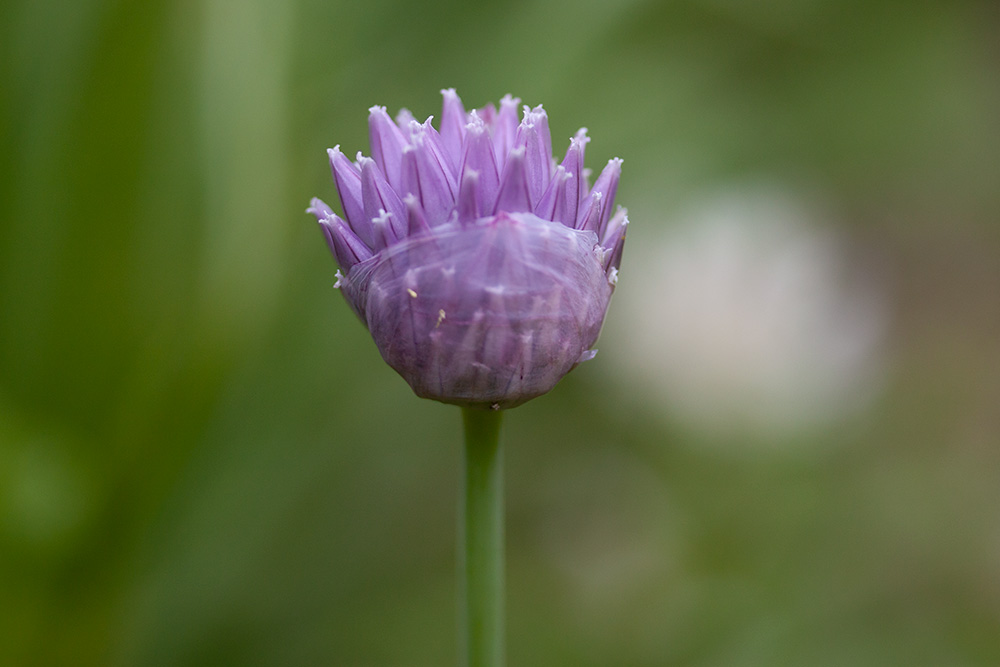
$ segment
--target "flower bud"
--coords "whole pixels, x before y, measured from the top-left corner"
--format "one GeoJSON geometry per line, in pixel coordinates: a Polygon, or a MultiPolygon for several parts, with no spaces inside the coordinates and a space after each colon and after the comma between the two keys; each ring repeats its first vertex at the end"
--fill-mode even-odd
{"type": "Polygon", "coordinates": [[[523,121],[516,123],[516,99],[505,97],[498,112],[491,106],[467,114],[454,90],[445,90],[441,134],[427,121],[421,124],[402,112],[394,124],[383,107],[372,107],[369,126],[374,159],[359,156],[354,164],[337,148],[330,150],[331,167],[347,220],[341,218],[317,198],[307,211],[315,214],[340,268],[337,286],[368,328],[385,361],[407,381],[418,396],[460,405],[497,409],[511,408],[546,392],[579,363],[591,359],[617,278],[628,221],[624,208],[611,215],[622,160],[612,159],[590,189],[582,169],[587,130],[577,132],[561,165],[553,160],[546,112],[540,107],[524,107],[523,121]]]}

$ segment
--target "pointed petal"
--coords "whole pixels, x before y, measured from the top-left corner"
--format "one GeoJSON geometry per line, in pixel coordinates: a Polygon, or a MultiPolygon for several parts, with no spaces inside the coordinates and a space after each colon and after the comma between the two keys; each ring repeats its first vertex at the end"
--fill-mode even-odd
{"type": "Polygon", "coordinates": [[[407,210],[407,237],[414,236],[430,230],[430,227],[426,219],[424,212],[416,195],[412,194],[407,194],[403,200],[407,210]]]}
{"type": "Polygon", "coordinates": [[[458,220],[463,223],[472,222],[480,217],[480,211],[478,207],[477,196],[479,177],[477,172],[470,169],[466,169],[463,174],[459,195],[456,205],[456,209],[458,216],[458,220]]]}
{"type": "Polygon", "coordinates": [[[497,110],[494,104],[490,103],[470,113],[476,113],[483,121],[487,127],[492,132],[495,126],[497,117],[497,110]]]}
{"type": "Polygon", "coordinates": [[[553,160],[551,135],[548,122],[547,114],[541,105],[538,105],[531,111],[535,117],[534,123],[541,142],[541,148],[544,153],[546,163],[549,165],[550,172],[553,160]]]}
{"type": "Polygon", "coordinates": [[[525,172],[531,201],[538,201],[548,185],[551,175],[551,164],[552,160],[551,145],[546,114],[540,106],[533,110],[524,106],[524,117],[517,130],[514,143],[515,148],[523,147],[525,151],[525,172]]]}
{"type": "Polygon", "coordinates": [[[318,221],[329,246],[339,266],[346,272],[356,264],[373,256],[371,249],[356,236],[342,219],[332,213],[328,218],[318,221]]]}
{"type": "Polygon", "coordinates": [[[472,121],[466,126],[465,147],[462,165],[462,174],[467,170],[472,170],[478,173],[479,177],[477,192],[477,206],[481,214],[485,214],[493,209],[499,187],[500,176],[486,124],[478,115],[476,111],[471,112],[472,121]]]}
{"type": "Polygon", "coordinates": [[[602,247],[610,249],[614,247],[620,237],[624,235],[629,221],[627,214],[627,208],[619,207],[615,214],[610,220],[606,227],[599,236],[599,243],[602,247]]]}
{"type": "Polygon", "coordinates": [[[627,234],[628,221],[627,217],[620,229],[621,233],[618,235],[613,247],[606,255],[605,268],[609,273],[609,278],[613,286],[617,281],[617,274],[621,261],[623,253],[623,249],[627,234]]]}
{"type": "Polygon", "coordinates": [[[498,167],[503,170],[508,155],[513,147],[518,125],[518,106],[521,98],[513,98],[508,94],[500,101],[500,109],[492,126],[493,131],[492,136],[495,156],[497,160],[498,167]]]}
{"type": "Polygon", "coordinates": [[[608,222],[617,190],[621,172],[622,159],[618,158],[612,158],[602,171],[591,192],[601,192],[603,195],[603,209],[599,226],[595,231],[599,231],[599,235],[603,235],[606,226],[608,222]]]}
{"type": "Polygon", "coordinates": [[[516,148],[511,151],[509,155],[501,177],[499,190],[496,204],[494,208],[494,213],[505,212],[530,212],[532,208],[524,169],[525,153],[524,148],[516,148]]]}
{"type": "Polygon", "coordinates": [[[355,233],[368,244],[371,240],[371,235],[369,227],[369,219],[364,214],[360,172],[357,166],[341,152],[339,145],[328,151],[334,182],[339,195],[347,222],[355,233]]]}
{"type": "Polygon", "coordinates": [[[576,226],[577,229],[593,231],[596,234],[598,230],[603,209],[603,193],[595,191],[590,194],[581,207],[576,226]]]}
{"type": "MultiPolygon", "coordinates": [[[[567,224],[561,217],[564,217],[567,181],[572,180],[572,176],[568,174],[563,166],[559,164],[545,192],[535,206],[534,212],[538,217],[548,220],[558,221],[567,224]],[[558,208],[560,212],[560,218],[555,217],[558,208]]],[[[571,228],[575,223],[575,216],[568,224],[571,228]]]]}
{"type": "Polygon", "coordinates": [[[403,149],[408,143],[406,136],[392,120],[387,113],[385,107],[374,106],[369,109],[369,134],[372,156],[392,187],[398,187],[400,182],[401,157],[403,149]]]}
{"type": "Polygon", "coordinates": [[[359,155],[359,162],[361,166],[362,195],[365,215],[368,219],[373,221],[384,211],[391,213],[395,233],[398,238],[405,234],[405,225],[406,215],[405,208],[400,198],[390,186],[373,159],[359,155]]]}
{"type": "Polygon", "coordinates": [[[408,147],[403,155],[403,191],[416,195],[425,214],[428,223],[431,227],[447,222],[454,207],[455,199],[443,168],[431,155],[424,141],[417,135],[414,144],[408,147]]]}
{"type": "Polygon", "coordinates": [[[333,215],[332,209],[323,201],[317,198],[312,198],[310,202],[310,206],[306,209],[306,213],[315,215],[318,221],[321,221],[330,216],[333,215]]]}
{"type": "Polygon", "coordinates": [[[392,214],[383,210],[372,221],[372,225],[375,233],[374,235],[375,243],[373,250],[377,252],[394,244],[398,238],[393,229],[394,222],[392,214]]]}
{"type": "Polygon", "coordinates": [[[590,139],[586,134],[586,128],[581,128],[571,140],[570,146],[561,165],[574,177],[572,182],[566,184],[566,198],[563,204],[564,212],[564,222],[572,226],[576,220],[580,204],[587,193],[583,186],[585,181],[583,177],[585,148],[590,139]]]}
{"type": "Polygon", "coordinates": [[[463,105],[454,88],[441,90],[443,97],[443,103],[440,132],[445,149],[451,157],[454,164],[459,165],[462,152],[462,147],[467,121],[467,116],[463,105]]]}
{"type": "Polygon", "coordinates": [[[552,214],[552,220],[557,221],[569,227],[575,226],[579,208],[576,191],[579,187],[579,178],[573,174],[565,173],[565,185],[560,190],[559,196],[555,203],[555,208],[552,214]]]}
{"type": "Polygon", "coordinates": [[[433,116],[429,116],[422,124],[415,123],[411,124],[411,143],[423,141],[429,157],[439,165],[447,181],[448,187],[453,199],[457,196],[458,188],[458,169],[460,165],[460,153],[452,156],[446,148],[442,137],[432,125],[433,116]]]}
{"type": "Polygon", "coordinates": [[[411,111],[405,107],[400,109],[395,118],[395,122],[404,136],[408,136],[410,124],[416,120],[411,111]]]}

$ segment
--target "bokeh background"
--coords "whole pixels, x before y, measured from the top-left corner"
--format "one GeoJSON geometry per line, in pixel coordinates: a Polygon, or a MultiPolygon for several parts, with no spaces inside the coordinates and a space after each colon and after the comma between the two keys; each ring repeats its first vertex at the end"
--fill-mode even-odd
{"type": "Polygon", "coordinates": [[[367,150],[366,108],[374,104],[439,115],[440,88],[455,86],[469,109],[511,93],[548,110],[557,153],[580,125],[590,128],[589,166],[597,170],[613,155],[626,160],[619,196],[633,220],[619,286],[597,355],[546,396],[507,414],[509,656],[511,665],[1000,665],[1000,11],[994,1],[778,0],[522,0],[510,3],[277,0],[21,0],[0,13],[0,665],[447,665],[455,663],[454,538],[460,429],[457,409],[417,399],[387,366],[332,284],[335,266],[306,207],[312,195],[335,201],[324,149],[367,150]]]}

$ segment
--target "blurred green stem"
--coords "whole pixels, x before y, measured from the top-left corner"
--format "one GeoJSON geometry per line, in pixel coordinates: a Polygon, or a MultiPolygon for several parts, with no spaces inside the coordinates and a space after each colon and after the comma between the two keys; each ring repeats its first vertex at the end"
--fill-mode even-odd
{"type": "Polygon", "coordinates": [[[459,541],[461,651],[467,667],[501,667],[504,663],[504,546],[503,475],[502,451],[499,444],[499,436],[502,412],[462,408],[465,437],[464,473],[460,502],[459,541]]]}

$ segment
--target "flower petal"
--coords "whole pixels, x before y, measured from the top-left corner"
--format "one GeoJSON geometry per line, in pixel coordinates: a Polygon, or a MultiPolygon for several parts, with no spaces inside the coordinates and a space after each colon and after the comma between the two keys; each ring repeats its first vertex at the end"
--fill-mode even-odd
{"type": "Polygon", "coordinates": [[[500,101],[500,108],[492,125],[492,135],[494,151],[499,169],[503,170],[507,158],[513,146],[519,122],[517,109],[521,98],[512,98],[509,93],[500,101]]]}
{"type": "Polygon", "coordinates": [[[623,249],[627,234],[628,221],[627,216],[624,223],[621,227],[621,233],[617,237],[614,246],[606,256],[605,267],[609,274],[609,279],[614,285],[617,281],[617,275],[620,265],[623,253],[623,249]]]}
{"type": "Polygon", "coordinates": [[[369,109],[369,134],[372,156],[392,187],[398,188],[400,184],[400,176],[402,151],[408,143],[406,136],[392,120],[387,113],[385,107],[374,106],[369,109]]]}
{"type": "Polygon", "coordinates": [[[583,203],[580,210],[576,226],[577,229],[591,231],[597,233],[604,206],[603,205],[603,193],[594,190],[583,203]]]}
{"type": "Polygon", "coordinates": [[[405,137],[408,135],[411,123],[416,122],[415,118],[410,110],[404,107],[400,109],[395,118],[395,122],[405,137]]]}
{"type": "Polygon", "coordinates": [[[391,213],[383,210],[372,220],[372,224],[374,231],[375,244],[373,249],[376,253],[395,244],[398,238],[393,229],[393,217],[391,213]]]}
{"type": "Polygon", "coordinates": [[[456,203],[456,210],[459,222],[464,223],[472,222],[480,217],[480,210],[478,206],[477,196],[479,176],[476,170],[466,169],[463,173],[461,185],[458,199],[456,203]]]}
{"type": "Polygon", "coordinates": [[[494,128],[496,124],[496,120],[498,112],[494,104],[490,103],[469,113],[471,114],[477,114],[483,121],[492,134],[494,128]]]}
{"type": "Polygon", "coordinates": [[[558,165],[556,170],[546,190],[535,206],[534,213],[541,218],[561,222],[571,227],[575,224],[575,217],[567,223],[564,219],[567,182],[573,178],[562,165],[558,165]],[[556,217],[556,209],[560,209],[560,216],[556,217]]]}
{"type": "Polygon", "coordinates": [[[453,157],[448,153],[442,137],[432,124],[433,116],[429,116],[422,124],[416,123],[411,123],[411,144],[422,140],[427,150],[429,157],[440,166],[442,172],[445,176],[449,190],[454,200],[457,195],[458,189],[458,171],[460,160],[460,154],[453,157]]]}
{"type": "Polygon", "coordinates": [[[444,168],[431,154],[422,135],[415,135],[413,144],[403,152],[402,191],[416,196],[419,200],[430,226],[436,226],[448,220],[456,202],[444,168]]]}
{"type": "Polygon", "coordinates": [[[443,103],[440,132],[445,149],[455,167],[459,165],[462,155],[462,147],[467,121],[467,115],[461,101],[454,88],[448,88],[441,91],[443,98],[443,103]]]}
{"type": "Polygon", "coordinates": [[[486,124],[479,116],[475,110],[470,115],[472,119],[465,129],[465,143],[461,171],[471,170],[478,173],[477,203],[479,211],[483,214],[493,210],[499,186],[500,176],[486,124]]]}
{"type": "MultiPolygon", "coordinates": [[[[388,183],[373,159],[358,155],[358,161],[361,166],[361,178],[363,203],[366,217],[374,223],[374,219],[382,215],[383,210],[391,214],[394,234],[398,238],[405,235],[406,210],[398,194],[388,183]]],[[[373,242],[377,240],[373,232],[373,242]]]]}
{"type": "Polygon", "coordinates": [[[585,148],[590,139],[587,135],[587,129],[582,127],[570,141],[570,145],[561,166],[574,177],[572,182],[566,184],[565,200],[562,206],[563,213],[560,221],[571,226],[575,225],[580,205],[586,194],[584,172],[584,162],[585,148]]]}
{"type": "Polygon", "coordinates": [[[629,222],[627,214],[627,208],[619,207],[615,214],[610,220],[604,229],[599,231],[599,241],[600,245],[606,248],[612,248],[616,243],[618,238],[624,234],[625,228],[629,222]]]}
{"type": "Polygon", "coordinates": [[[511,213],[518,212],[530,212],[532,208],[524,167],[525,157],[525,149],[521,147],[512,150],[508,157],[501,176],[499,190],[496,204],[494,208],[494,213],[505,212],[511,213]]]}
{"type": "Polygon", "coordinates": [[[347,273],[354,265],[373,256],[371,249],[354,234],[343,220],[333,213],[327,217],[319,221],[320,225],[331,251],[340,267],[347,273]]]}
{"type": "Polygon", "coordinates": [[[364,209],[360,170],[340,150],[339,144],[332,149],[328,149],[328,153],[334,180],[342,205],[347,222],[351,228],[366,244],[371,245],[372,239],[372,233],[370,227],[370,218],[364,215],[364,209]]]}
{"type": "Polygon", "coordinates": [[[550,181],[552,157],[550,136],[548,125],[547,116],[540,105],[533,110],[525,106],[523,119],[517,129],[514,144],[515,148],[523,147],[525,151],[525,173],[531,201],[539,201],[550,181]]]}
{"type": "Polygon", "coordinates": [[[310,205],[305,212],[315,215],[318,221],[321,221],[330,216],[333,215],[332,209],[324,202],[318,198],[311,198],[310,205]]]}
{"type": "Polygon", "coordinates": [[[411,193],[406,195],[403,200],[407,210],[407,237],[415,236],[430,230],[425,214],[416,195],[411,193]]]}
{"type": "Polygon", "coordinates": [[[600,221],[599,226],[596,230],[602,236],[607,225],[615,198],[621,173],[622,160],[616,157],[610,160],[602,171],[591,192],[601,192],[603,195],[603,209],[600,221]]]}

